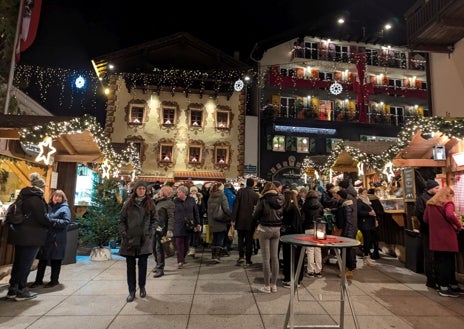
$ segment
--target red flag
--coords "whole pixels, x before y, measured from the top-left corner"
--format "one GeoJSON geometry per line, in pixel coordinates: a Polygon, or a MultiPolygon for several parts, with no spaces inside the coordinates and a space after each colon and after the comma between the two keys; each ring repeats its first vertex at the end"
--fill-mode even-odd
{"type": "Polygon", "coordinates": [[[32,44],[35,39],[37,33],[40,16],[42,0],[20,0],[24,1],[23,8],[23,14],[21,18],[21,21],[19,34],[18,45],[16,53],[16,61],[20,60],[19,59],[19,54],[27,49],[32,44]]]}

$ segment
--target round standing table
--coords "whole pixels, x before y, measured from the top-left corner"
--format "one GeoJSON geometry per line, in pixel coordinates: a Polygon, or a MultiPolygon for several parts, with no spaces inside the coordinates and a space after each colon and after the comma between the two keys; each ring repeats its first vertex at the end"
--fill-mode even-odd
{"type": "Polygon", "coordinates": [[[360,244],[359,240],[336,236],[329,235],[323,240],[318,240],[311,235],[303,234],[292,234],[282,236],[279,240],[283,243],[290,244],[292,248],[290,248],[290,260],[291,280],[290,299],[285,321],[284,325],[284,329],[290,328],[291,329],[295,328],[294,321],[294,303],[297,280],[294,268],[294,254],[296,247],[302,247],[299,257],[296,273],[300,273],[305,254],[305,247],[333,248],[335,252],[340,272],[340,290],[341,294],[340,299],[340,317],[339,324],[335,325],[317,325],[295,326],[298,328],[321,329],[331,328],[344,329],[344,304],[345,298],[348,301],[356,328],[359,328],[358,322],[353,307],[348,289],[345,273],[346,249],[359,246],[360,244]]]}

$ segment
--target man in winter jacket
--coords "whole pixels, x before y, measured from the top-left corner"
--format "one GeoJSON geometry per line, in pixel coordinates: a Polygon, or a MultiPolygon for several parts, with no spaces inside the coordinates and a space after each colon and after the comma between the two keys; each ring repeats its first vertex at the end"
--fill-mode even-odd
{"type": "Polygon", "coordinates": [[[259,197],[258,193],[255,192],[253,188],[254,184],[254,180],[252,178],[248,178],[246,182],[246,187],[239,190],[234,205],[232,216],[232,224],[234,224],[238,234],[238,244],[239,258],[237,261],[237,265],[239,265],[245,261],[244,256],[245,256],[247,265],[253,264],[251,260],[253,245],[253,235],[256,225],[252,215],[254,208],[258,201],[259,197]]]}
{"type": "Polygon", "coordinates": [[[48,207],[44,197],[45,182],[38,173],[31,173],[29,177],[31,185],[31,187],[26,187],[21,190],[18,197],[23,199],[23,213],[28,214],[28,218],[22,223],[17,225],[9,224],[8,243],[15,246],[14,260],[9,283],[9,289],[6,298],[21,301],[37,297],[37,293],[27,290],[27,279],[34,260],[41,246],[45,244],[48,230],[51,224],[48,214],[48,207]]]}

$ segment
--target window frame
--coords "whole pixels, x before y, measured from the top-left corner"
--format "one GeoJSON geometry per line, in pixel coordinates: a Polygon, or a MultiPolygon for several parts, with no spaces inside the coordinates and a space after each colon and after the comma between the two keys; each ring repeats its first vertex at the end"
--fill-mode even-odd
{"type": "Polygon", "coordinates": [[[159,148],[160,152],[159,153],[159,158],[160,162],[167,163],[173,163],[174,161],[174,154],[173,156],[174,145],[173,143],[163,142],[161,142],[159,148]],[[169,159],[166,159],[166,156],[168,156],[168,158],[170,153],[170,157],[169,159]]]}
{"type": "Polygon", "coordinates": [[[275,135],[273,136],[272,137],[272,151],[275,152],[286,152],[285,148],[286,146],[286,140],[285,135],[275,135]],[[277,137],[277,141],[276,139],[277,137]]]}

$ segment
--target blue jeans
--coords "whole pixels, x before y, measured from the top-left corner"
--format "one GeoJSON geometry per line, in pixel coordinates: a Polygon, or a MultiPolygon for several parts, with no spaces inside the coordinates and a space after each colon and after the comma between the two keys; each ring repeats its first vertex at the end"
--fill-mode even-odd
{"type": "Polygon", "coordinates": [[[212,246],[219,247],[223,247],[224,243],[224,240],[226,235],[226,231],[221,231],[223,232],[213,232],[213,237],[212,246]]]}
{"type": "Polygon", "coordinates": [[[280,238],[280,227],[261,226],[263,231],[259,233],[259,241],[261,250],[263,266],[264,284],[265,286],[276,285],[277,279],[279,272],[279,264],[278,249],[280,238]]]}

